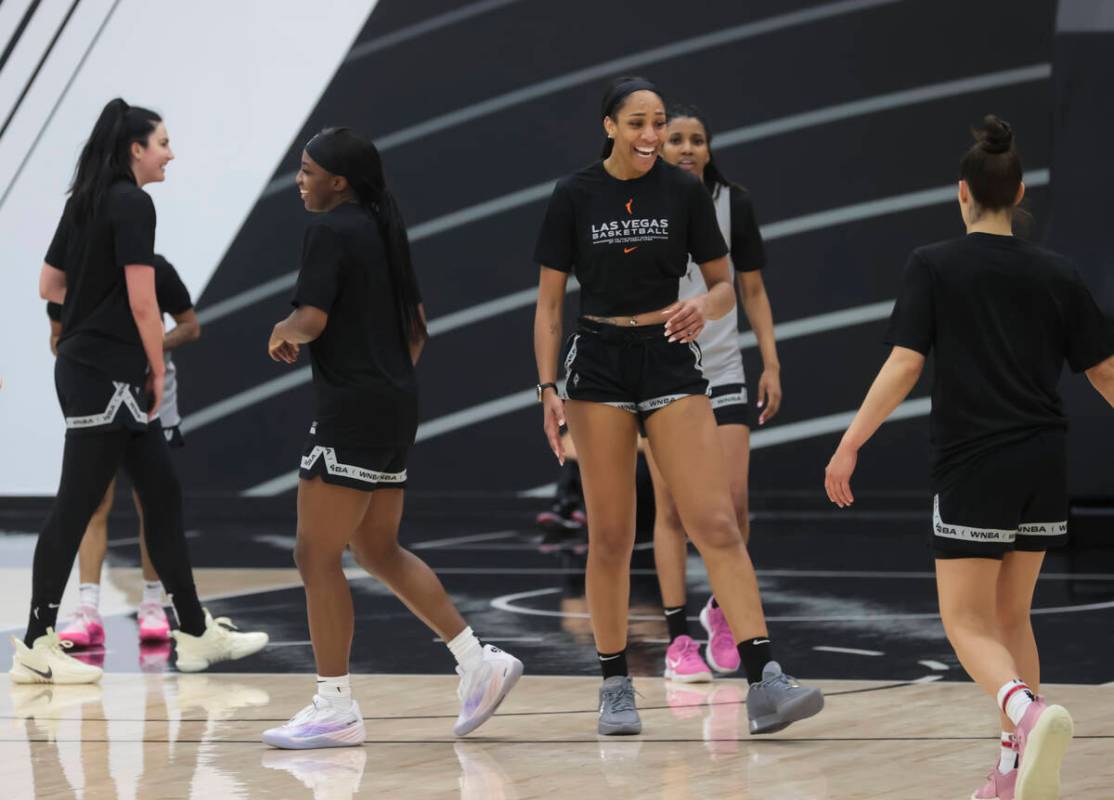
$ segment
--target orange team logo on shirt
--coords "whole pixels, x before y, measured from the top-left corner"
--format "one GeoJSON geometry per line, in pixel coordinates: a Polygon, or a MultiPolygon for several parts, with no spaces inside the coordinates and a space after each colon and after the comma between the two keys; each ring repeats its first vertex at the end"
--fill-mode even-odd
{"type": "MultiPolygon", "coordinates": [[[[633,212],[632,211],[633,197],[629,199],[625,205],[625,208],[629,216],[631,216],[633,212]]],[[[637,246],[626,248],[625,246],[623,249],[624,254],[629,254],[633,252],[637,249],[637,246]]]]}
{"type": "Polygon", "coordinates": [[[629,216],[632,215],[632,211],[633,197],[626,202],[625,206],[626,210],[629,216]]]}
{"type": "Polygon", "coordinates": [[[631,253],[637,250],[637,246],[633,246],[635,247],[623,248],[623,253],[627,254],[631,253]]]}

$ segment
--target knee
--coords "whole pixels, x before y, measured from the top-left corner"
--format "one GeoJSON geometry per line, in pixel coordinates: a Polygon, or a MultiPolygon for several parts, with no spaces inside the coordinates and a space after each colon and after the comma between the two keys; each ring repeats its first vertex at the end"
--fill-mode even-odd
{"type": "Polygon", "coordinates": [[[310,542],[310,537],[299,532],[294,550],[294,561],[303,578],[323,573],[330,573],[341,569],[342,553],[324,549],[310,542]]]}
{"type": "Polygon", "coordinates": [[[633,546],[634,535],[632,530],[622,526],[598,526],[594,528],[589,524],[589,558],[598,564],[614,568],[624,568],[629,567],[633,546]]]}
{"type": "Polygon", "coordinates": [[[999,604],[997,611],[997,620],[1000,627],[1007,636],[1027,631],[1031,625],[1030,608],[1026,605],[1020,606],[1008,604],[999,604]]]}
{"type": "Polygon", "coordinates": [[[354,559],[359,566],[371,574],[377,574],[388,565],[401,553],[401,549],[395,540],[369,543],[363,542],[352,542],[349,547],[354,559]]]}
{"type": "Polygon", "coordinates": [[[742,539],[737,519],[733,513],[711,511],[697,519],[690,527],[689,532],[690,536],[702,552],[710,552],[721,551],[737,548],[741,545],[742,539]]]}

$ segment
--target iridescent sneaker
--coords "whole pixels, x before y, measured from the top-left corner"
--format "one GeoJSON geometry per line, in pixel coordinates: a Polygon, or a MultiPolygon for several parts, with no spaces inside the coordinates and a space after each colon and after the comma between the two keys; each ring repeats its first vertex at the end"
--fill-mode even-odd
{"type": "Polygon", "coordinates": [[[708,636],[708,643],[705,654],[707,662],[717,673],[726,674],[736,673],[740,666],[740,658],[734,638],[722,609],[712,605],[712,598],[709,599],[699,614],[700,621],[708,636]]]}
{"type": "Polygon", "coordinates": [[[793,723],[818,714],[824,706],[824,697],[819,689],[804,687],[793,678],[784,674],[779,664],[771,661],[763,668],[763,681],[750,685],[747,697],[747,708],[750,732],[754,734],[775,733],[793,723]]]}
{"type": "Polygon", "coordinates": [[[477,669],[466,672],[458,667],[457,672],[462,676],[457,692],[461,702],[461,709],[453,729],[454,736],[464,736],[476,729],[492,716],[523,673],[523,664],[515,657],[491,645],[484,645],[482,665],[477,669]]]}
{"type": "Polygon", "coordinates": [[[987,776],[986,782],[982,788],[977,791],[971,796],[971,800],[1015,800],[1015,786],[1018,773],[1018,769],[1013,769],[1005,774],[1001,774],[996,765],[987,776]]]}
{"type": "Polygon", "coordinates": [[[599,712],[598,733],[602,735],[635,735],[641,733],[641,723],[635,703],[635,692],[630,676],[613,676],[604,680],[599,692],[600,707],[599,712]]]}
{"type": "Polygon", "coordinates": [[[366,739],[366,732],[361,712],[355,700],[342,706],[315,694],[311,703],[296,714],[284,725],[264,731],[261,741],[271,746],[283,749],[308,749],[357,746],[363,744],[366,739]]]}
{"type": "Polygon", "coordinates": [[[1060,769],[1062,760],[1073,735],[1073,721],[1067,710],[1060,705],[1048,705],[1039,696],[1030,706],[1015,730],[1019,753],[1019,762],[1015,791],[1018,800],[1057,800],[1060,796],[1060,769]]]}
{"type": "Polygon", "coordinates": [[[138,609],[139,638],[141,643],[169,642],[170,638],[170,628],[166,613],[161,603],[156,601],[141,603],[138,609]]]}
{"type": "Polygon", "coordinates": [[[88,647],[102,644],[105,638],[103,622],[98,610],[92,606],[80,605],[74,613],[65,619],[57,630],[58,639],[70,642],[76,647],[88,647]]]}
{"type": "Polygon", "coordinates": [[[701,657],[698,644],[689,635],[683,635],[676,638],[669,646],[665,655],[665,665],[664,676],[666,680],[682,683],[701,683],[713,681],[713,677],[707,665],[701,657]]]}

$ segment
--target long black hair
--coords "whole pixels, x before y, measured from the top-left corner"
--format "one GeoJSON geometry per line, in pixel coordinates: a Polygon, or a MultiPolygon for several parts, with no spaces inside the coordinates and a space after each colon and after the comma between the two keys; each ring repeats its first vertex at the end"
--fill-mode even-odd
{"type": "Polygon", "coordinates": [[[387,186],[380,154],[371,140],[346,127],[331,127],[322,130],[306,146],[306,151],[322,168],[347,180],[359,204],[377,224],[384,243],[404,340],[410,344],[423,340],[429,335],[419,310],[419,290],[412,262],[407,232],[395,198],[387,186]]]}
{"type": "Polygon", "coordinates": [[[709,160],[704,169],[703,174],[704,182],[710,193],[714,196],[723,188],[731,188],[740,189],[739,185],[728,179],[716,164],[712,147],[713,133],[702,111],[694,105],[674,104],[667,109],[667,123],[680,118],[690,118],[699,121],[704,128],[709,155],[709,160]]]}
{"type": "MultiPolygon", "coordinates": [[[[609,83],[601,101],[601,118],[609,117],[617,123],[619,114],[629,96],[635,92],[643,90],[650,91],[661,97],[661,93],[655,85],[647,79],[639,76],[624,76],[615,79],[609,83]]],[[[609,157],[613,149],[614,141],[610,137],[606,137],[601,150],[601,160],[609,157]]]]}
{"type": "Polygon", "coordinates": [[[106,104],[80,154],[70,189],[73,212],[78,220],[87,219],[95,213],[112,183],[122,179],[135,181],[131,166],[131,145],[137,142],[146,146],[150,136],[162,120],[158,114],[148,109],[128,105],[122,98],[115,98],[106,104]]]}

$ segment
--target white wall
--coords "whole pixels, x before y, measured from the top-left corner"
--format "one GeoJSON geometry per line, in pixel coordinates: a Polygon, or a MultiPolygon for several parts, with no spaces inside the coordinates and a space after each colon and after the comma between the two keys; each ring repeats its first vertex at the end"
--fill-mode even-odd
{"type": "MultiPolygon", "coordinates": [[[[12,187],[0,211],[0,486],[0,495],[53,494],[57,486],[64,429],[54,393],[45,308],[37,293],[37,274],[61,209],[77,155],[103,104],[115,96],[159,111],[165,120],[177,158],[169,167],[167,182],[148,186],[158,209],[157,248],[172,260],[195,298],[200,294],[274,170],[374,8],[378,0],[178,0],[154,3],[143,0],[121,0],[67,92],[63,90],[112,7],[111,0],[86,0],[79,7],[0,145],[0,194],[12,187]],[[61,96],[62,100],[14,184],[12,180],[61,96]]],[[[69,0],[45,0],[42,8],[69,5],[69,0]]]]}

